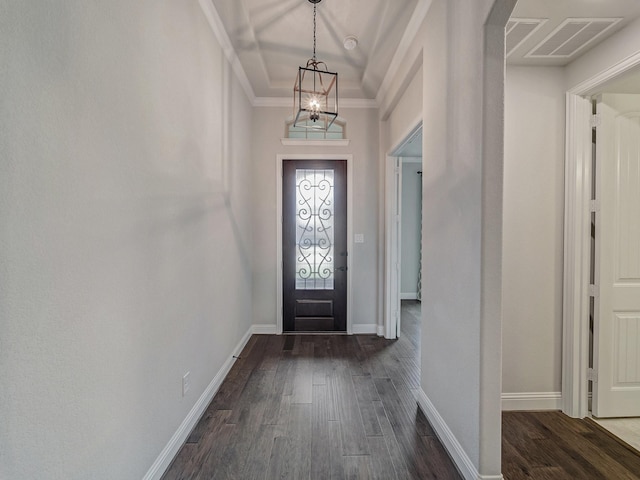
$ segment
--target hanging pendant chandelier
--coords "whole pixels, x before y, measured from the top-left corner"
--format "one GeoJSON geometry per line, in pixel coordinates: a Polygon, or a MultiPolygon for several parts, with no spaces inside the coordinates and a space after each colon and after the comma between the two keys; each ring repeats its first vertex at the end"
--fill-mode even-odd
{"type": "Polygon", "coordinates": [[[313,57],[307,61],[306,66],[299,68],[294,87],[294,126],[309,129],[327,131],[338,116],[338,74],[330,71],[325,63],[316,59],[316,9],[321,0],[308,0],[313,6],[313,57]]]}

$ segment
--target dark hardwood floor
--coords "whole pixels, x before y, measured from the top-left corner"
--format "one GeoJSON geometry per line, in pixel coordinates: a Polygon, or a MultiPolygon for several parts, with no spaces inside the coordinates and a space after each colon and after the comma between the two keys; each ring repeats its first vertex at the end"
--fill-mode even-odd
{"type": "Polygon", "coordinates": [[[505,480],[542,479],[567,480],[571,479],[634,480],[640,479],[640,455],[631,447],[620,441],[590,419],[573,419],[559,412],[503,412],[502,470],[505,480]]]}
{"type": "MultiPolygon", "coordinates": [[[[420,308],[418,302],[402,301],[402,337],[394,342],[371,335],[345,336],[318,335],[300,336],[253,336],[200,421],[164,476],[162,480],[265,479],[381,479],[461,479],[459,475],[415,401],[412,391],[419,386],[420,308]]],[[[616,439],[592,421],[571,419],[559,412],[504,412],[503,417],[502,467],[505,480],[640,480],[640,457],[636,451],[616,439]]]]}
{"type": "MultiPolygon", "coordinates": [[[[381,479],[460,479],[459,474],[416,403],[412,390],[419,386],[419,360],[416,339],[406,334],[395,342],[372,335],[343,336],[337,335],[308,335],[304,336],[253,336],[198,424],[164,476],[163,480],[246,479],[381,479]]],[[[403,317],[404,329],[416,328],[415,310],[403,317]]]]}

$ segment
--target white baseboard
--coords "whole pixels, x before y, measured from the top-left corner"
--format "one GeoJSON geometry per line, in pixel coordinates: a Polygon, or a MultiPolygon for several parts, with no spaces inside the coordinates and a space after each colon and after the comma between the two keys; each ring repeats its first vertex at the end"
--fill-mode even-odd
{"type": "Polygon", "coordinates": [[[376,324],[353,324],[352,327],[352,334],[372,334],[377,335],[379,330],[378,325],[376,324]]]}
{"type": "MultiPolygon", "coordinates": [[[[372,334],[382,336],[384,335],[384,326],[380,326],[376,324],[356,324],[352,326],[352,334],[372,334]]],[[[279,334],[277,327],[277,325],[261,324],[254,324],[251,331],[253,334],[260,335],[275,335],[279,334]]]]}
{"type": "Polygon", "coordinates": [[[403,300],[416,300],[418,299],[418,295],[417,292],[412,292],[414,293],[401,293],[400,295],[400,299],[403,300]]]}
{"type": "Polygon", "coordinates": [[[426,394],[420,387],[416,393],[418,404],[434,429],[438,437],[445,448],[448,452],[454,463],[465,480],[503,480],[503,475],[481,475],[457,439],[426,394]]]}
{"type": "Polygon", "coordinates": [[[562,396],[561,392],[526,392],[522,393],[502,393],[502,411],[528,410],[562,410],[562,396]]]}
{"type": "Polygon", "coordinates": [[[250,328],[237,345],[228,359],[218,372],[200,397],[148,471],[143,478],[143,480],[159,480],[171,463],[219,389],[223,381],[229,372],[235,361],[233,357],[239,355],[251,337],[253,328],[250,328]]]}
{"type": "Polygon", "coordinates": [[[279,333],[277,327],[278,326],[274,324],[268,325],[270,324],[254,324],[252,327],[252,333],[258,335],[275,335],[279,333]]]}

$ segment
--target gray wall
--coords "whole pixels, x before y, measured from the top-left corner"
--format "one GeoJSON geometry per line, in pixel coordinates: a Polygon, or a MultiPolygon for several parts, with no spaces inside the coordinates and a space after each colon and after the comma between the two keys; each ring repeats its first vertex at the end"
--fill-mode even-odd
{"type": "Polygon", "coordinates": [[[247,136],[251,135],[251,107],[229,70],[220,48],[196,1],[174,0],[153,4],[121,1],[91,2],[70,0],[63,2],[4,2],[0,8],[0,99],[0,386],[0,479],[138,480],[143,477],[251,325],[251,199],[246,180],[251,177],[247,136]],[[182,397],[182,375],[191,371],[191,390],[182,397]],[[233,132],[223,143],[221,131],[233,132]],[[224,107],[223,98],[228,98],[232,113],[224,107]],[[225,157],[220,145],[230,146],[225,157]]]}
{"type": "MultiPolygon", "coordinates": [[[[503,248],[503,393],[526,397],[529,392],[560,395],[562,372],[562,316],[563,270],[565,92],[637,52],[640,38],[640,20],[636,20],[565,67],[538,67],[508,66],[506,73],[504,222],[503,248]]],[[[511,408],[560,408],[559,400],[526,403],[508,402],[511,408]]]]}
{"type": "Polygon", "coordinates": [[[421,199],[422,177],[417,172],[422,170],[421,158],[416,159],[403,159],[402,167],[401,244],[401,281],[400,290],[402,299],[415,299],[416,297],[421,258],[420,257],[421,227],[422,208],[421,199]]]}
{"type": "Polygon", "coordinates": [[[379,196],[378,157],[378,118],[376,109],[341,109],[340,114],[347,122],[347,135],[350,141],[349,145],[344,147],[308,146],[285,146],[281,143],[286,118],[291,115],[291,108],[260,107],[254,109],[253,132],[254,149],[252,182],[254,238],[252,246],[253,254],[253,316],[255,325],[276,327],[277,254],[276,219],[276,158],[278,154],[290,154],[294,159],[296,154],[353,154],[353,160],[353,219],[353,233],[364,234],[364,244],[353,244],[353,251],[349,253],[351,260],[352,291],[353,307],[350,313],[354,325],[366,325],[375,332],[381,315],[378,291],[381,273],[378,267],[378,200],[379,196]]]}
{"type": "MultiPolygon", "coordinates": [[[[561,387],[562,292],[563,278],[564,144],[565,127],[564,69],[560,67],[528,67],[508,66],[506,75],[505,110],[504,222],[503,235],[503,393],[554,393],[559,396],[561,387]]],[[[537,408],[559,408],[559,398],[557,403],[540,403],[537,408]]]]}
{"type": "MultiPolygon", "coordinates": [[[[423,226],[422,235],[423,259],[422,344],[420,404],[444,435],[454,457],[469,476],[500,474],[501,311],[502,161],[503,136],[502,125],[504,61],[503,57],[504,26],[514,1],[489,0],[475,2],[434,0],[414,42],[407,53],[404,64],[381,103],[382,119],[397,107],[396,94],[406,89],[417,59],[422,68],[423,168],[423,226]],[[494,2],[501,7],[490,14],[494,2]]],[[[386,141],[389,148],[393,147],[393,129],[386,125],[386,141]]]]}

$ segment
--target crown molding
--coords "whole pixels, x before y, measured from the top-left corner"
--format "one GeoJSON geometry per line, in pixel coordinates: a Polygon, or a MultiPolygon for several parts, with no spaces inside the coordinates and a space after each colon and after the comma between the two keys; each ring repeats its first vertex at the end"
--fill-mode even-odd
{"type": "Polygon", "coordinates": [[[229,37],[224,27],[224,25],[212,1],[213,0],[199,0],[199,4],[215,36],[220,44],[226,58],[231,66],[251,104],[254,105],[256,101],[256,97],[247,75],[237,55],[229,37]]]}
{"type": "MultiPolygon", "coordinates": [[[[282,107],[291,108],[293,104],[293,97],[256,97],[253,103],[253,107],[265,107],[278,108],[282,107]]],[[[375,109],[380,107],[375,99],[363,99],[343,98],[339,98],[339,108],[352,108],[375,109]]]]}

